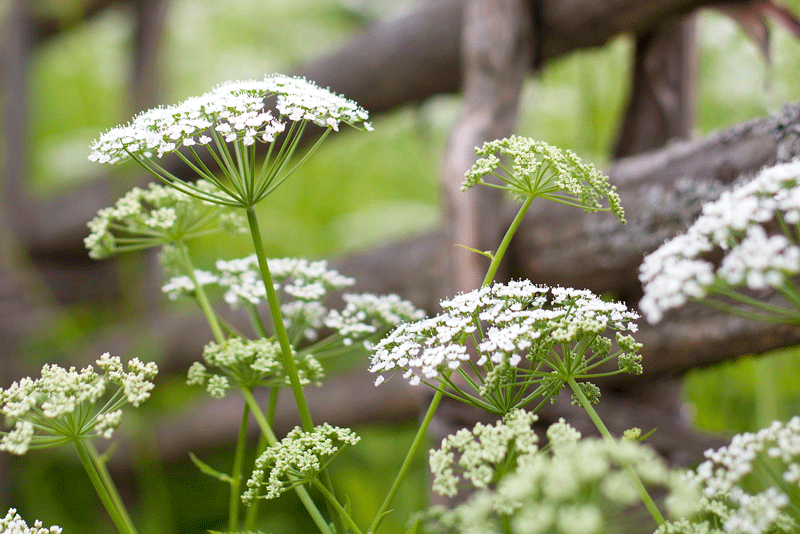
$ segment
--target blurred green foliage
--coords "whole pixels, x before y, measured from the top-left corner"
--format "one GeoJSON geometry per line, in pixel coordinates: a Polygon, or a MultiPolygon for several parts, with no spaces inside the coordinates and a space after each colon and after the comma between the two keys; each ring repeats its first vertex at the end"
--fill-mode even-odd
{"type": "MultiPolygon", "coordinates": [[[[437,170],[447,134],[460,106],[457,96],[440,96],[377,118],[373,134],[349,132],[332,136],[313,158],[263,205],[260,215],[270,254],[321,257],[370,246],[398,236],[431,228],[439,221],[437,170]]],[[[127,9],[113,8],[86,24],[76,23],[82,0],[36,2],[39,12],[55,16],[66,31],[37,49],[30,71],[29,184],[38,195],[48,196],[109,171],[87,162],[88,145],[101,131],[128,120],[136,111],[128,102],[134,25],[127,9]]],[[[401,6],[401,0],[249,0],[206,2],[170,1],[159,64],[159,103],[173,103],[227,80],[260,77],[269,72],[287,72],[300,63],[334,47],[365,22],[401,6]]],[[[579,52],[550,64],[524,87],[519,133],[574,150],[587,160],[604,165],[626,97],[632,47],[628,37],[619,37],[601,49],[579,52]]],[[[800,96],[800,44],[779,27],[774,27],[772,64],[768,68],[756,48],[728,18],[709,11],[701,16],[698,37],[701,50],[697,125],[698,135],[758,116],[800,96]]],[[[166,379],[131,429],[146,436],[131,453],[135,467],[126,480],[141,489],[133,511],[142,532],[181,533],[224,527],[227,502],[225,487],[200,475],[188,460],[161,467],[153,447],[147,447],[148,416],[173,413],[199,396],[178,378],[166,379]]],[[[687,400],[694,408],[698,426],[715,432],[751,429],[771,416],[786,417],[800,409],[800,353],[786,350],[769,359],[746,358],[714,369],[694,372],[687,379],[687,400]]],[[[14,464],[14,503],[29,518],[39,517],[70,532],[112,533],[112,529],[69,449],[29,455],[14,464]]],[[[367,524],[387,489],[416,426],[414,421],[356,429],[365,439],[342,458],[332,476],[348,497],[359,523],[367,524]]],[[[70,318],[28,344],[39,365],[69,350],[111,318],[110,313],[83,305],[70,309],[70,318]]],[[[385,525],[385,532],[400,532],[409,513],[424,506],[427,494],[425,458],[419,458],[385,525]]],[[[263,530],[275,532],[301,532],[304,519],[288,496],[280,506],[263,505],[263,530]]],[[[209,265],[219,256],[229,258],[251,253],[246,242],[220,237],[207,240],[205,252],[198,246],[198,267],[209,265]]],[[[112,170],[120,192],[124,192],[137,168],[131,164],[112,170]]],[[[229,467],[230,455],[222,449],[203,451],[203,460],[221,468],[229,467]]],[[[142,342],[131,355],[158,361],[160,348],[142,342]]],[[[785,3],[800,12],[800,0],[785,3]]]]}

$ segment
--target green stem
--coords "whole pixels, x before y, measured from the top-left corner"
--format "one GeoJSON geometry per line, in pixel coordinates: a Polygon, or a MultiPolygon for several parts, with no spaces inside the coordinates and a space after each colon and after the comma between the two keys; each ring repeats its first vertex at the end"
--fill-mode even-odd
{"type": "Polygon", "coordinates": [[[286,370],[298,409],[303,428],[307,433],[313,430],[313,421],[302,388],[286,330],[283,322],[279,304],[267,263],[266,255],[261,237],[256,214],[253,206],[246,208],[247,217],[262,277],[266,290],[271,315],[276,334],[281,348],[283,364],[286,370]]]}
{"type": "Polygon", "coordinates": [[[109,488],[98,469],[102,461],[96,458],[97,454],[93,447],[86,447],[82,440],[76,439],[73,443],[76,449],[82,464],[87,474],[99,497],[120,534],[136,534],[136,530],[118,496],[117,494],[115,499],[112,491],[116,494],[113,484],[109,488]]]}
{"type": "MultiPolygon", "coordinates": [[[[262,500],[257,499],[246,509],[245,522],[245,531],[254,531],[258,515],[259,506],[262,500]]],[[[266,416],[266,420],[267,424],[270,428],[274,425],[274,421],[277,403],[280,388],[273,386],[270,390],[270,398],[266,416]]],[[[266,449],[268,445],[266,435],[260,434],[258,443],[256,449],[256,458],[260,456],[266,449]]]]}
{"type": "Polygon", "coordinates": [[[508,229],[502,241],[494,255],[483,282],[482,287],[488,286],[493,280],[500,263],[514,234],[517,230],[525,214],[533,201],[534,197],[532,196],[525,200],[512,223],[508,229]]]}
{"type": "MultiPolygon", "coordinates": [[[[617,446],[617,441],[611,434],[582,391],[573,377],[569,377],[567,381],[571,388],[576,398],[587,413],[607,443],[617,446]]],[[[638,476],[627,461],[619,460],[631,480],[645,506],[659,527],[666,523],[666,522],[638,476]]]]}
{"type": "Polygon", "coordinates": [[[243,472],[248,422],[250,411],[249,406],[245,404],[239,431],[235,453],[232,474],[232,478],[229,501],[229,531],[234,532],[238,531],[239,517],[240,491],[243,472]]]}
{"type": "Polygon", "coordinates": [[[179,241],[175,244],[180,254],[181,259],[194,286],[196,298],[199,305],[204,314],[216,340],[220,344],[225,341],[225,337],[215,313],[209,302],[204,290],[197,280],[194,267],[185,244],[179,241]]]}
{"type": "Polygon", "coordinates": [[[94,463],[97,471],[107,490],[112,499],[116,504],[117,508],[121,511],[123,517],[131,529],[135,532],[136,530],[124,504],[119,494],[107,468],[105,460],[100,455],[91,441],[86,441],[85,447],[94,463]]]}
{"type": "Polygon", "coordinates": [[[428,427],[443,396],[442,391],[437,391],[432,399],[425,416],[410,448],[387,496],[376,514],[374,519],[368,530],[368,534],[374,534],[400,487],[425,436],[428,427]]]}
{"type": "MultiPolygon", "coordinates": [[[[338,513],[348,524],[351,530],[357,534],[361,534],[361,531],[347,512],[338,502],[335,497],[325,486],[325,485],[316,479],[313,480],[314,484],[330,504],[335,508],[338,513]]],[[[341,532],[345,532],[343,529],[341,532]]]]}
{"type": "MultiPolygon", "coordinates": [[[[250,408],[262,432],[271,447],[275,447],[278,443],[277,439],[266,419],[251,391],[245,389],[241,390],[247,404],[250,408]]],[[[294,487],[294,490],[309,513],[317,526],[323,534],[334,534],[330,527],[303,486],[299,485],[294,487]]]]}

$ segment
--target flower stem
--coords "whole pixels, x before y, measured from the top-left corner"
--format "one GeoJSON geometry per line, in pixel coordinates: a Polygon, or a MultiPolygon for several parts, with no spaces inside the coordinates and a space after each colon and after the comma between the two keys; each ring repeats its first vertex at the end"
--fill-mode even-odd
{"type": "Polygon", "coordinates": [[[303,428],[307,433],[313,430],[313,421],[300,382],[296,365],[292,353],[291,347],[282,318],[280,307],[267,263],[266,255],[261,237],[256,214],[253,206],[246,208],[249,226],[268,300],[271,315],[275,330],[282,351],[282,360],[288,376],[298,409],[303,428]]]}
{"type": "MultiPolygon", "coordinates": [[[[259,506],[262,501],[258,498],[246,510],[244,531],[254,531],[258,515],[259,506]]],[[[270,398],[266,416],[266,424],[271,428],[274,424],[275,413],[277,404],[278,396],[280,388],[276,387],[270,388],[270,398]]],[[[260,434],[258,443],[256,449],[256,457],[258,457],[265,451],[268,446],[268,442],[264,433],[260,434]]]]}
{"type": "Polygon", "coordinates": [[[80,438],[72,442],[76,449],[82,464],[95,490],[120,534],[138,534],[106,470],[97,452],[91,444],[85,444],[80,438]]]}
{"type": "MultiPolygon", "coordinates": [[[[567,381],[571,388],[576,398],[587,413],[607,443],[617,446],[617,441],[611,434],[582,391],[573,377],[569,377],[567,381]]],[[[628,462],[624,460],[619,460],[628,475],[632,483],[636,489],[643,503],[655,521],[658,526],[663,526],[666,522],[638,476],[628,462]]]]}
{"type": "MultiPolygon", "coordinates": [[[[276,437],[266,419],[255,398],[250,390],[242,388],[241,391],[260,428],[268,443],[272,447],[276,446],[278,442],[276,437]]],[[[334,534],[324,517],[321,514],[306,490],[302,485],[296,485],[294,490],[309,513],[317,526],[323,534],[334,534]]]]}
{"type": "Polygon", "coordinates": [[[443,396],[443,392],[439,389],[432,399],[425,416],[400,469],[387,496],[376,514],[374,519],[366,534],[374,534],[385,514],[389,506],[396,495],[402,482],[407,474],[416,453],[422,443],[428,428],[438,406],[443,396]]]}
{"type": "Polygon", "coordinates": [[[350,529],[356,534],[362,534],[361,531],[346,511],[338,502],[333,494],[327,489],[323,483],[316,479],[313,480],[314,484],[332,506],[336,509],[338,513],[347,523],[350,529]]]}
{"type": "Polygon", "coordinates": [[[492,282],[501,261],[513,236],[516,232],[524,216],[535,197],[531,196],[525,200],[506,233],[502,241],[494,255],[491,263],[488,269],[481,287],[486,287],[492,282]]]}
{"type": "Polygon", "coordinates": [[[188,274],[194,286],[197,301],[214,335],[216,342],[220,344],[225,341],[225,337],[215,313],[209,302],[205,292],[195,276],[195,270],[186,246],[183,242],[177,242],[177,248],[179,251],[181,259],[188,274]]]}
{"type": "Polygon", "coordinates": [[[239,431],[235,453],[232,474],[229,503],[229,531],[234,532],[238,531],[239,517],[240,491],[244,462],[246,443],[248,420],[250,412],[249,405],[245,404],[239,431]]]}

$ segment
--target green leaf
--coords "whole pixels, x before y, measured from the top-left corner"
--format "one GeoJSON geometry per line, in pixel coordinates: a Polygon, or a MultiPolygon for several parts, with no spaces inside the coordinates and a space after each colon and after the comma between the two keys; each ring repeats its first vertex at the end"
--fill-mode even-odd
{"type": "Polygon", "coordinates": [[[207,475],[229,484],[233,484],[234,480],[231,476],[221,472],[211,467],[197,458],[191,451],[189,454],[190,458],[197,468],[203,473],[207,475]]]}
{"type": "Polygon", "coordinates": [[[491,260],[495,258],[494,257],[491,251],[480,251],[476,249],[468,247],[464,245],[457,244],[454,246],[457,246],[475,253],[479,254],[488,258],[491,260]]]}

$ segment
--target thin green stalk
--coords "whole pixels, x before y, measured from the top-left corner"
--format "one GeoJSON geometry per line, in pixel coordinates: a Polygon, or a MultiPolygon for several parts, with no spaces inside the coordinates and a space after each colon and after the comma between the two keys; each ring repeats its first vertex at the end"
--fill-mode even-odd
{"type": "MultiPolygon", "coordinates": [[[[281,348],[282,360],[289,379],[304,431],[309,432],[313,431],[314,425],[303,390],[294,358],[292,352],[292,348],[284,325],[279,303],[269,270],[265,251],[261,237],[256,214],[253,206],[246,208],[247,217],[253,242],[266,292],[275,332],[281,348]]],[[[332,486],[329,476],[324,469],[321,473],[321,479],[332,492],[332,486]]],[[[343,529],[344,527],[338,514],[331,514],[337,526],[343,529]]]]}
{"type": "Polygon", "coordinates": [[[387,496],[376,514],[374,519],[366,534],[374,534],[395,496],[410,467],[416,453],[422,443],[428,428],[443,395],[443,391],[437,391],[432,399],[426,414],[410,448],[387,496]]]}
{"type": "Polygon", "coordinates": [[[194,286],[198,304],[201,308],[214,335],[216,342],[221,344],[225,341],[225,337],[215,314],[202,287],[198,282],[195,275],[195,270],[188,253],[187,248],[183,242],[177,242],[177,248],[179,251],[181,259],[194,286]]]}
{"type": "MultiPolygon", "coordinates": [[[[270,446],[275,447],[278,443],[277,439],[266,419],[251,391],[242,388],[242,393],[256,420],[262,432],[270,446]]],[[[306,490],[301,484],[293,488],[296,493],[318,527],[323,534],[334,534],[324,517],[321,514],[306,490]]]]}
{"type": "Polygon", "coordinates": [[[132,521],[111,477],[105,463],[91,441],[87,440],[84,446],[90,457],[94,463],[96,470],[104,484],[110,496],[118,509],[129,526],[131,530],[136,531],[132,521]]]}
{"type": "MultiPolygon", "coordinates": [[[[361,534],[361,531],[353,520],[338,502],[333,494],[327,489],[323,483],[315,479],[314,484],[332,506],[336,509],[338,513],[348,524],[351,530],[357,534],[361,534]]],[[[344,530],[340,531],[344,533],[344,530]]]]}
{"type": "Polygon", "coordinates": [[[97,469],[97,464],[92,457],[89,450],[85,447],[82,440],[77,439],[72,442],[78,453],[81,462],[94,488],[120,534],[136,534],[136,531],[124,507],[120,507],[112,496],[97,469]]]}
{"type": "Polygon", "coordinates": [[[266,256],[254,207],[246,208],[248,221],[263,281],[266,289],[269,306],[276,335],[280,344],[282,355],[282,360],[288,376],[298,409],[303,428],[307,433],[313,430],[314,424],[303,391],[287,334],[282,318],[280,307],[269,270],[266,256]]]}
{"type": "Polygon", "coordinates": [[[521,207],[507,231],[501,243],[492,258],[492,261],[488,269],[481,287],[486,287],[492,282],[501,261],[513,236],[517,230],[524,216],[535,197],[532,196],[527,198],[521,207]]]}
{"type": "Polygon", "coordinates": [[[248,422],[250,411],[249,406],[245,404],[239,431],[235,453],[232,474],[232,478],[229,501],[229,530],[235,533],[238,529],[239,519],[240,491],[243,472],[248,422]]]}
{"type": "MultiPolygon", "coordinates": [[[[259,506],[262,500],[257,499],[246,509],[245,520],[245,531],[254,531],[258,515],[259,506]]],[[[266,417],[267,424],[270,428],[274,425],[274,421],[278,397],[280,388],[273,386],[270,390],[270,398],[267,410],[266,417]]],[[[258,443],[256,447],[256,457],[259,457],[266,449],[268,445],[266,435],[260,434],[258,443]]]]}
{"type": "MultiPolygon", "coordinates": [[[[576,398],[592,420],[605,440],[610,444],[617,445],[617,441],[611,434],[582,391],[573,377],[569,377],[567,381],[571,388],[576,398]]],[[[663,526],[666,522],[638,476],[627,461],[620,460],[621,463],[638,493],[640,498],[658,526],[663,526]]]]}

